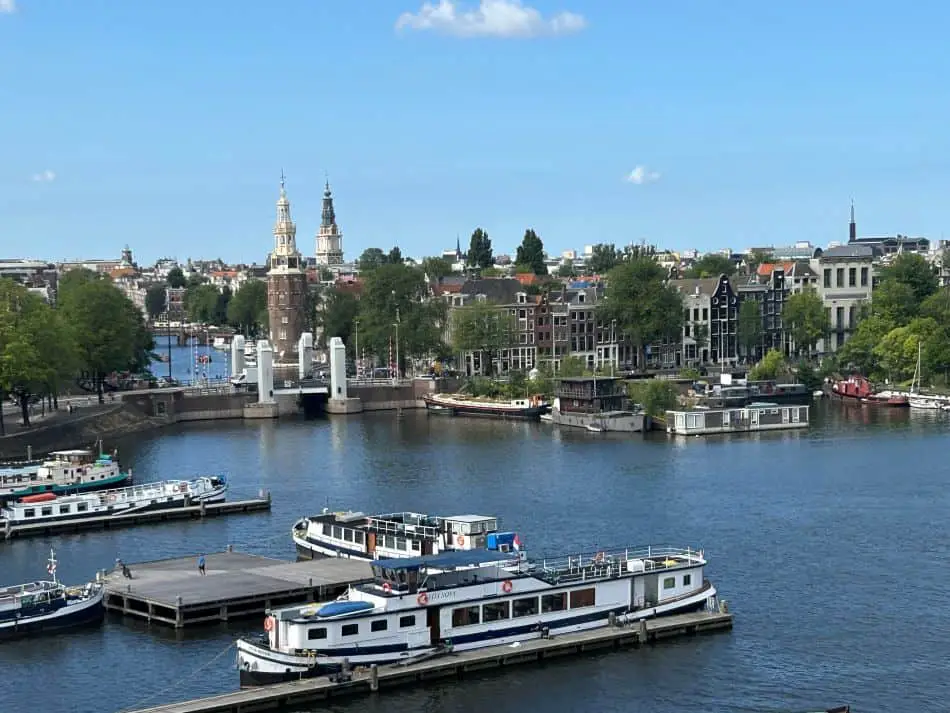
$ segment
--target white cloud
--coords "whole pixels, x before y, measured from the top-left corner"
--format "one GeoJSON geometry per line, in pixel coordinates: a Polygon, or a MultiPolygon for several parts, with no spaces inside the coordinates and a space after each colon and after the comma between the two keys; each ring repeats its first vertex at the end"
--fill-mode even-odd
{"type": "Polygon", "coordinates": [[[641,185],[657,181],[660,177],[660,173],[650,170],[645,165],[637,165],[627,176],[625,180],[636,185],[641,185]]]}
{"type": "Polygon", "coordinates": [[[442,34],[460,37],[481,37],[526,38],[572,34],[580,31],[586,27],[586,20],[582,15],[564,11],[546,18],[536,9],[523,5],[521,0],[480,0],[477,8],[466,9],[458,0],[438,0],[437,4],[426,1],[417,13],[406,12],[400,15],[396,23],[396,30],[408,29],[422,31],[432,31],[442,34]]]}
{"type": "Polygon", "coordinates": [[[16,10],[16,4],[15,0],[0,0],[0,14],[13,14],[16,10]]]}
{"type": "MultiPolygon", "coordinates": [[[[37,182],[53,182],[56,178],[56,173],[53,171],[48,169],[32,176],[32,181],[37,182]]],[[[0,0],[1,3],[4,0],[0,0]]]]}

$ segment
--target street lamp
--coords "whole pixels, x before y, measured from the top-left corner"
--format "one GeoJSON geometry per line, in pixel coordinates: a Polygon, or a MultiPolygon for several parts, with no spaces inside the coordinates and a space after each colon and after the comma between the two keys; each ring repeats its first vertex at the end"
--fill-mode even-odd
{"type": "Polygon", "coordinates": [[[359,352],[358,337],[359,319],[358,317],[354,319],[355,329],[355,334],[354,357],[356,369],[356,378],[359,379],[361,375],[360,370],[359,352]]]}
{"type": "Polygon", "coordinates": [[[398,382],[399,376],[400,357],[399,350],[399,327],[400,319],[398,306],[396,309],[396,320],[394,324],[395,330],[395,361],[396,361],[394,373],[394,384],[398,382]]]}
{"type": "Polygon", "coordinates": [[[614,376],[615,365],[617,360],[617,353],[616,330],[617,320],[612,318],[611,323],[611,376],[614,376]]]}

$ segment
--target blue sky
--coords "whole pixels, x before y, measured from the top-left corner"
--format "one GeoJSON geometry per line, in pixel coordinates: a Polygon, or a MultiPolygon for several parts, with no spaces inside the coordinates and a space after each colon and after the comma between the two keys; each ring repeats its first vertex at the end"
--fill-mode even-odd
{"type": "Polygon", "coordinates": [[[950,83],[950,53],[941,34],[950,23],[950,4],[921,0],[904,6],[872,0],[798,0],[794,3],[606,0],[502,0],[423,4],[420,0],[283,0],[277,4],[237,0],[0,0],[0,257],[110,257],[128,243],[142,262],[165,255],[260,262],[270,248],[280,169],[285,170],[301,250],[312,255],[325,172],[330,177],[349,258],[372,245],[421,257],[466,240],[477,225],[489,231],[497,251],[513,251],[527,226],[536,229],[551,252],[598,242],[652,241],[663,247],[704,250],[846,239],[849,201],[856,201],[859,234],[901,233],[941,238],[950,227],[950,83]]]}

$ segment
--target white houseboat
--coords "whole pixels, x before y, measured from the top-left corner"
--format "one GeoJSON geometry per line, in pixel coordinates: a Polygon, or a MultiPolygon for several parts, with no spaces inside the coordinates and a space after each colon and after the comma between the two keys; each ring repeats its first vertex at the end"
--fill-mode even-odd
{"type": "Polygon", "coordinates": [[[87,518],[91,516],[108,516],[166,508],[189,504],[208,503],[224,500],[228,486],[224,476],[204,476],[190,481],[174,480],[147,483],[124,488],[72,495],[56,496],[53,492],[27,496],[0,508],[0,521],[6,521],[13,525],[87,518]]]}
{"type": "Polygon", "coordinates": [[[759,402],[742,407],[718,409],[699,409],[688,411],[666,411],[666,433],[686,436],[731,433],[756,432],[808,428],[809,424],[809,405],[793,405],[759,402]]]}
{"type": "Polygon", "coordinates": [[[429,557],[372,561],[373,583],[353,586],[337,601],[271,610],[264,620],[264,635],[237,640],[240,685],[252,686],[326,674],[340,669],[345,661],[354,666],[407,661],[448,652],[506,645],[547,636],[609,626],[611,619],[622,623],[646,618],[716,607],[716,588],[702,576],[706,562],[702,551],[661,546],[603,552],[534,562],[520,560],[512,553],[506,567],[496,564],[500,554],[486,551],[449,552],[429,557]]]}
{"type": "Polygon", "coordinates": [[[0,502],[41,493],[52,493],[56,495],[86,492],[119,487],[131,481],[132,477],[131,470],[123,472],[114,456],[93,450],[75,449],[54,452],[38,467],[0,473],[0,502]]]}
{"type": "Polygon", "coordinates": [[[331,512],[325,509],[320,515],[304,518],[295,523],[292,530],[292,537],[299,556],[307,560],[323,556],[369,560],[439,554],[445,551],[462,551],[486,549],[505,553],[520,550],[520,542],[515,532],[498,532],[498,521],[495,517],[476,515],[464,515],[437,517],[411,512],[369,515],[361,512],[331,512]]]}
{"type": "Polygon", "coordinates": [[[96,582],[70,588],[59,582],[56,574],[57,562],[54,551],[50,550],[47,571],[52,579],[0,588],[0,638],[14,638],[44,631],[59,630],[101,621],[104,611],[102,606],[103,586],[96,582]]]}

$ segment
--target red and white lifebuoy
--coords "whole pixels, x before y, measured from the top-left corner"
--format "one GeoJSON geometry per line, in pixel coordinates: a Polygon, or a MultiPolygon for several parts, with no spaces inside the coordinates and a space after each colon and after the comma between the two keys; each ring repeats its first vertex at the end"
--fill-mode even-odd
{"type": "Polygon", "coordinates": [[[511,580],[505,580],[502,584],[502,591],[507,594],[511,592],[513,586],[511,580]]]}
{"type": "Polygon", "coordinates": [[[428,605],[428,597],[427,593],[423,591],[418,593],[417,598],[417,603],[422,606],[428,605]]]}
{"type": "Polygon", "coordinates": [[[461,534],[457,536],[457,544],[460,546],[464,546],[465,542],[465,536],[461,534]]]}
{"type": "Polygon", "coordinates": [[[265,631],[269,632],[274,629],[274,618],[271,616],[266,616],[264,622],[264,627],[265,631]]]}
{"type": "Polygon", "coordinates": [[[385,581],[382,585],[382,589],[385,593],[389,594],[392,590],[392,587],[390,583],[385,581]]]}

